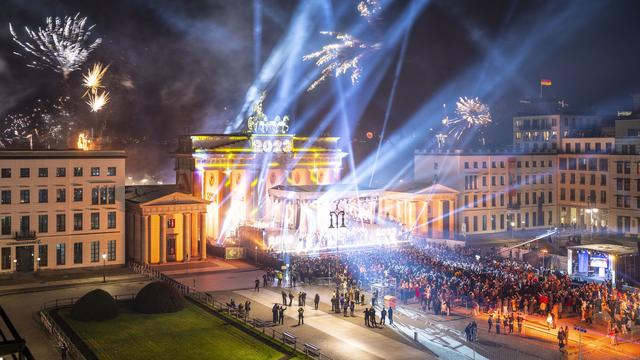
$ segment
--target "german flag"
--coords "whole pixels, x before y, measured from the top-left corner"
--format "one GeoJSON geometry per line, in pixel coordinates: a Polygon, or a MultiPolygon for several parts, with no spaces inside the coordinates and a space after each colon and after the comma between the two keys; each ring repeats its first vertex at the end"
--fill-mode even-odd
{"type": "Polygon", "coordinates": [[[543,86],[552,86],[552,81],[548,79],[541,79],[540,81],[540,85],[543,86]]]}

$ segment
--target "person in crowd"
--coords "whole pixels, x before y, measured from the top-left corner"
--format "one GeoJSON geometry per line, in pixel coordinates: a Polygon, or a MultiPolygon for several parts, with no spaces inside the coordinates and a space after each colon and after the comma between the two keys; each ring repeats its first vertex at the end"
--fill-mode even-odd
{"type": "Polygon", "coordinates": [[[284,325],[284,312],[287,308],[283,306],[279,306],[278,313],[279,324],[282,325],[284,325]]]}
{"type": "Polygon", "coordinates": [[[314,299],[314,306],[315,310],[318,310],[319,303],[320,301],[320,297],[318,293],[316,293],[314,299]]]}
{"type": "Polygon", "coordinates": [[[279,322],[279,317],[278,319],[279,310],[278,305],[276,302],[272,308],[272,321],[274,324],[278,324],[279,322]]]}
{"type": "Polygon", "coordinates": [[[385,325],[385,321],[387,313],[387,312],[384,306],[383,307],[380,314],[380,325],[384,326],[385,325]]]}
{"type": "Polygon", "coordinates": [[[292,292],[290,290],[288,293],[289,302],[288,306],[290,307],[292,306],[292,302],[294,298],[294,296],[292,292]]]}
{"type": "Polygon", "coordinates": [[[387,316],[389,320],[389,324],[392,325],[393,325],[393,313],[394,311],[392,307],[389,307],[387,314],[387,316]]]}
{"type": "Polygon", "coordinates": [[[304,324],[304,307],[299,307],[298,310],[298,325],[304,324]]]}
{"type": "Polygon", "coordinates": [[[501,320],[500,315],[497,315],[495,326],[496,332],[496,334],[500,335],[501,320]]]}
{"type": "Polygon", "coordinates": [[[286,306],[287,304],[287,295],[283,289],[281,292],[282,300],[282,304],[286,306]]]}
{"type": "Polygon", "coordinates": [[[364,312],[365,324],[368,327],[370,327],[370,315],[369,308],[365,308],[364,312]]]}
{"type": "Polygon", "coordinates": [[[493,315],[494,314],[490,313],[487,320],[488,326],[488,331],[490,334],[493,326],[494,321],[493,316],[493,315]]]}
{"type": "Polygon", "coordinates": [[[355,303],[354,301],[350,301],[350,316],[353,317],[355,316],[355,303]]]}
{"type": "Polygon", "coordinates": [[[254,291],[259,292],[260,282],[258,278],[256,278],[255,281],[254,291]]]}

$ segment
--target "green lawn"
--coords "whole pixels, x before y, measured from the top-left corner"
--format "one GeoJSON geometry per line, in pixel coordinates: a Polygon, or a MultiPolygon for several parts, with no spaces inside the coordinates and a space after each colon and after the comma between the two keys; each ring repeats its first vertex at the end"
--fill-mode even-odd
{"type": "Polygon", "coordinates": [[[259,360],[282,359],[285,355],[231,325],[226,325],[223,321],[189,302],[185,309],[176,313],[151,315],[134,313],[128,306],[121,307],[121,313],[117,318],[104,322],[79,322],[70,318],[70,309],[62,309],[59,313],[100,359],[254,359],[259,360]]]}

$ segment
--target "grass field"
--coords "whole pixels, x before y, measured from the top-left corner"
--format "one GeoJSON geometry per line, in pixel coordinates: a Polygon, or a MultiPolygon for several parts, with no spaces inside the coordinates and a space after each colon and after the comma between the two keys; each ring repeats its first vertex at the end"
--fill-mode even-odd
{"type": "Polygon", "coordinates": [[[246,359],[267,360],[284,358],[287,356],[255,338],[230,325],[189,302],[185,309],[176,313],[151,315],[135,313],[127,306],[121,307],[121,314],[115,319],[103,322],[79,322],[70,318],[70,309],[62,309],[59,313],[100,359],[246,359]]]}

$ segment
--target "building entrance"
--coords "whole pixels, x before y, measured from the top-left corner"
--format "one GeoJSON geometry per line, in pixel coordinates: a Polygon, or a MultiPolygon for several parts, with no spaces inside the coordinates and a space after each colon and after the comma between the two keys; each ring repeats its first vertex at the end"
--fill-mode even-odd
{"type": "Polygon", "coordinates": [[[16,271],[21,272],[30,272],[34,270],[34,246],[17,246],[16,249],[16,257],[17,261],[16,266],[16,271]]]}

